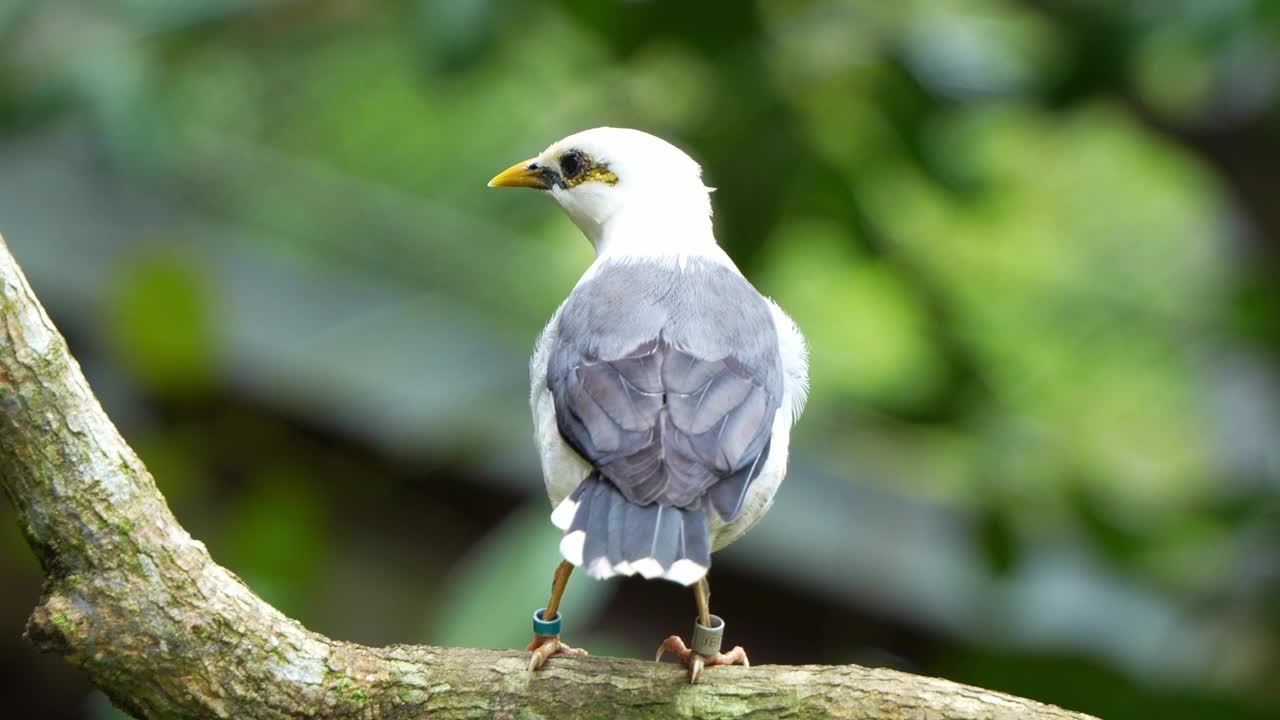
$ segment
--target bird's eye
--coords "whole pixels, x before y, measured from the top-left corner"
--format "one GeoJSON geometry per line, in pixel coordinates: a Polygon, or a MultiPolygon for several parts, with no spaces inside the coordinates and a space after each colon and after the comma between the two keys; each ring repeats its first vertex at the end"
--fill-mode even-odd
{"type": "Polygon", "coordinates": [[[581,153],[575,150],[570,150],[562,155],[560,159],[560,165],[563,176],[567,179],[572,179],[577,177],[585,168],[586,163],[581,153]]]}

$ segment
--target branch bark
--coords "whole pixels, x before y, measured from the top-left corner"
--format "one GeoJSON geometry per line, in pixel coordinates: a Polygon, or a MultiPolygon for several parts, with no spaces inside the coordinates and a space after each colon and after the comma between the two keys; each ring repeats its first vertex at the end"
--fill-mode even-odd
{"type": "Polygon", "coordinates": [[[47,576],[43,594],[26,627],[27,638],[40,650],[59,653],[80,669],[120,707],[140,718],[479,718],[768,717],[873,719],[930,718],[1082,720],[1088,717],[1024,699],[941,680],[855,666],[776,666],[715,668],[699,685],[689,687],[679,666],[610,658],[553,658],[544,669],[531,676],[523,652],[417,646],[365,647],[314,634],[258,598],[239,578],[213,561],[205,547],[178,524],[145,467],[100,408],[78,366],[0,238],[0,483],[16,509],[19,524],[47,576]]]}

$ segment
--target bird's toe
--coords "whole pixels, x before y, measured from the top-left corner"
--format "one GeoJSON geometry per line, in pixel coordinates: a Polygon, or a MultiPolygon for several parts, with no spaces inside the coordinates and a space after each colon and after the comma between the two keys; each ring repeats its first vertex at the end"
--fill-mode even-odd
{"type": "Polygon", "coordinates": [[[529,665],[529,671],[537,671],[550,657],[558,655],[574,657],[590,655],[585,649],[575,648],[561,642],[558,636],[539,636],[535,635],[532,641],[525,649],[531,653],[529,665]]]}
{"type": "Polygon", "coordinates": [[[687,647],[682,639],[676,635],[672,635],[665,639],[658,649],[655,656],[655,662],[660,661],[665,654],[669,652],[673,653],[678,656],[681,661],[685,662],[692,651],[687,647]]]}
{"type": "Polygon", "coordinates": [[[740,646],[736,646],[726,653],[717,653],[710,655],[703,655],[688,648],[680,637],[674,635],[667,638],[658,649],[655,660],[660,660],[668,652],[674,653],[689,670],[690,683],[696,683],[702,675],[705,668],[720,665],[740,665],[744,667],[750,667],[749,659],[744,649],[740,646]]]}
{"type": "Polygon", "coordinates": [[[740,665],[750,668],[750,663],[748,657],[744,649],[740,646],[736,646],[727,653],[718,653],[707,660],[709,665],[740,665]]]}

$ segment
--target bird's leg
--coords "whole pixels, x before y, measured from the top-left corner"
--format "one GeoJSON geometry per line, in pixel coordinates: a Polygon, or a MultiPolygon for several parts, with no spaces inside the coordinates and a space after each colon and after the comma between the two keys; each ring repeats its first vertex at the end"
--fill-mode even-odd
{"type": "Polygon", "coordinates": [[[699,615],[699,622],[703,625],[709,627],[711,626],[709,606],[710,594],[709,582],[705,574],[696,585],[694,590],[696,603],[699,615]]]}
{"type": "Polygon", "coordinates": [[[710,588],[705,576],[694,587],[695,600],[698,608],[698,616],[693,637],[693,648],[688,648],[679,636],[673,635],[667,638],[658,649],[655,660],[660,660],[666,652],[674,652],[689,669],[691,683],[695,683],[706,666],[740,664],[748,668],[750,664],[744,649],[740,646],[736,646],[727,653],[720,653],[719,650],[724,628],[723,620],[709,612],[710,588]]]}
{"type": "Polygon", "coordinates": [[[547,659],[553,655],[584,656],[588,654],[585,650],[573,648],[559,641],[560,623],[558,608],[574,565],[563,560],[557,567],[553,576],[551,596],[546,608],[534,614],[534,638],[525,650],[532,652],[529,665],[529,671],[537,670],[547,659]]]}

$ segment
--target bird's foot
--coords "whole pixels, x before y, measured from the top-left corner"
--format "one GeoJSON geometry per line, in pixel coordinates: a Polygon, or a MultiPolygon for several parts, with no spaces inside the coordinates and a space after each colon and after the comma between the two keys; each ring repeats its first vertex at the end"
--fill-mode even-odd
{"type": "Polygon", "coordinates": [[[727,653],[716,652],[710,655],[704,655],[696,652],[686,646],[684,642],[679,636],[674,635],[667,638],[659,648],[656,654],[655,661],[660,661],[665,653],[671,652],[678,656],[682,663],[690,670],[690,683],[696,683],[704,668],[717,665],[741,665],[745,667],[751,667],[744,649],[740,646],[736,646],[727,653]]]}
{"type": "Polygon", "coordinates": [[[561,642],[558,635],[535,635],[532,641],[525,649],[531,652],[529,667],[530,672],[535,671],[544,664],[547,659],[555,655],[572,656],[585,656],[589,654],[586,650],[569,646],[561,642]]]}

